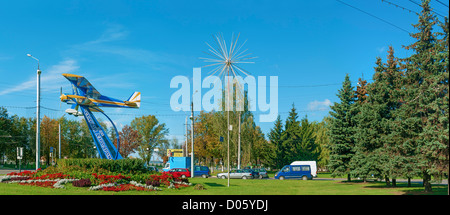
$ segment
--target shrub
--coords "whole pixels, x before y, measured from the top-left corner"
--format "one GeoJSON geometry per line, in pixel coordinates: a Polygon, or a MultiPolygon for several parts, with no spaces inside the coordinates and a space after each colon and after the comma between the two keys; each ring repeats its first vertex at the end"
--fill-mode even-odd
{"type": "Polygon", "coordinates": [[[194,187],[195,190],[206,190],[206,188],[201,184],[196,184],[194,187]]]}
{"type": "Polygon", "coordinates": [[[92,158],[88,159],[62,159],[58,160],[58,165],[62,168],[67,168],[70,166],[78,166],[83,169],[89,170],[94,169],[94,172],[99,172],[98,170],[111,172],[118,173],[127,174],[134,173],[132,174],[140,173],[144,173],[148,172],[145,167],[145,162],[140,159],[127,159],[113,160],[103,159],[92,158]]]}
{"type": "Polygon", "coordinates": [[[81,180],[77,180],[72,182],[73,186],[78,187],[89,187],[91,186],[91,182],[90,179],[79,179],[81,180]]]}

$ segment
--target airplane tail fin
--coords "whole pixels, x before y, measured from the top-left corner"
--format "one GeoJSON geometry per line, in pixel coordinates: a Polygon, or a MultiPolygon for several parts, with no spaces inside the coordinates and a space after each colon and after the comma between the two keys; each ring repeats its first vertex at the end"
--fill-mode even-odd
{"type": "Polygon", "coordinates": [[[124,102],[127,104],[135,104],[137,107],[138,108],[140,107],[141,97],[141,93],[139,92],[134,92],[129,98],[127,101],[124,102]]]}

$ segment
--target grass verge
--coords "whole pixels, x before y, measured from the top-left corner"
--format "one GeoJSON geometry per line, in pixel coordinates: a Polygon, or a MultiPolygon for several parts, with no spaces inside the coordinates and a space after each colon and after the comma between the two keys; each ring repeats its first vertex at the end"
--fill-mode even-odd
{"type": "Polygon", "coordinates": [[[433,186],[433,193],[424,193],[421,185],[415,184],[411,187],[407,187],[405,183],[398,183],[396,187],[386,187],[384,182],[366,182],[368,183],[324,180],[313,180],[309,181],[295,180],[271,180],[265,179],[261,180],[257,179],[252,180],[230,179],[230,187],[227,187],[227,180],[212,178],[203,179],[203,178],[189,179],[192,184],[203,184],[206,190],[195,190],[193,186],[177,189],[163,189],[163,191],[126,191],[122,192],[100,191],[90,191],[86,188],[75,187],[70,184],[66,184],[66,189],[61,189],[47,188],[14,184],[0,183],[0,195],[420,195],[424,194],[429,195],[447,195],[448,186],[438,185],[433,186]]]}

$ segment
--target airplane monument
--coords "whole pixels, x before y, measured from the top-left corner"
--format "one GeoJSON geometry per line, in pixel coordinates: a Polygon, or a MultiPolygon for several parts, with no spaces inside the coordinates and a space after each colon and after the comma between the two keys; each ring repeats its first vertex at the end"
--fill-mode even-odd
{"type": "Polygon", "coordinates": [[[120,146],[118,131],[111,119],[106,115],[100,107],[138,108],[140,107],[140,102],[141,96],[140,92],[135,92],[126,100],[121,100],[105,96],[99,93],[90,83],[87,79],[82,76],[70,74],[62,74],[65,78],[69,80],[72,85],[72,95],[66,95],[61,92],[61,96],[60,97],[61,101],[73,105],[68,109],[65,112],[71,115],[78,116],[83,115],[88,126],[101,159],[110,159],[114,160],[119,159],[123,159],[119,152],[120,146]],[[93,112],[99,112],[106,116],[113,126],[116,132],[117,138],[117,149],[92,113],[93,112]]]}

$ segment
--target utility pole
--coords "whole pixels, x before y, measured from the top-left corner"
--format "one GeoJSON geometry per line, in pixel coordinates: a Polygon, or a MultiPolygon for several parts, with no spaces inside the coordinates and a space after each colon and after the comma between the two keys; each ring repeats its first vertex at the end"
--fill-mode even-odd
{"type": "Polygon", "coordinates": [[[194,119],[193,104],[193,100],[191,103],[191,178],[195,177],[194,176],[194,119]]]}
{"type": "Polygon", "coordinates": [[[37,60],[38,64],[37,75],[37,101],[36,122],[36,170],[40,169],[39,168],[40,156],[40,77],[41,71],[39,67],[39,59],[36,58],[30,54],[27,54],[27,56],[37,60]]]}
{"type": "Polygon", "coordinates": [[[240,153],[241,149],[240,144],[241,140],[240,142],[241,130],[241,113],[239,110],[239,116],[238,123],[239,121],[238,127],[239,131],[238,132],[238,169],[241,169],[240,164],[240,153]]]}
{"type": "Polygon", "coordinates": [[[61,159],[61,124],[60,123],[58,124],[59,130],[59,148],[58,146],[59,154],[59,159],[61,159]]]}
{"type": "MultiPolygon", "coordinates": [[[[228,75],[227,73],[228,81],[227,88],[228,92],[227,109],[227,187],[230,187],[230,145],[229,147],[230,139],[230,132],[231,126],[229,120],[229,116],[230,108],[229,106],[231,101],[230,100],[230,88],[229,83],[230,85],[229,78],[229,68],[228,71],[228,75]]],[[[227,64],[229,64],[229,61],[227,61],[227,64]]]]}
{"type": "Polygon", "coordinates": [[[186,134],[186,139],[184,149],[184,156],[187,157],[188,155],[188,147],[187,149],[188,145],[188,117],[187,115],[185,120],[186,134]]]}

